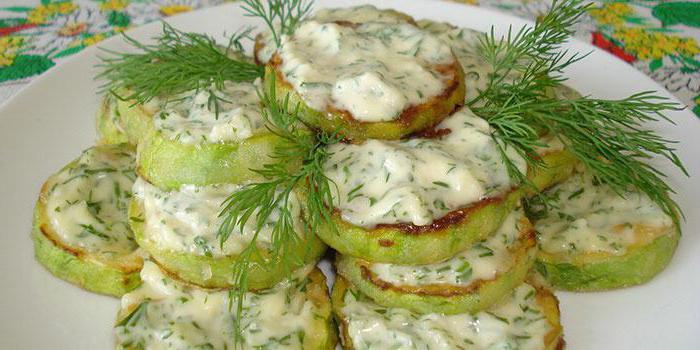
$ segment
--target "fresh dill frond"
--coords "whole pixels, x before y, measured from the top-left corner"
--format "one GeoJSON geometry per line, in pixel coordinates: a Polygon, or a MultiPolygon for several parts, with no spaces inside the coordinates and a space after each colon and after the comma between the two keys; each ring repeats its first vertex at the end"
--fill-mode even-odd
{"type": "MultiPolygon", "coordinates": [[[[620,195],[631,188],[645,193],[676,221],[681,208],[669,197],[673,190],[664,182],[665,174],[646,162],[655,156],[662,156],[688,175],[671,142],[645,127],[645,123],[666,119],[664,112],[679,109],[678,105],[651,92],[643,92],[618,100],[608,100],[585,97],[558,99],[552,91],[561,86],[566,79],[562,75],[563,69],[584,57],[561,50],[561,46],[571,35],[572,27],[589,7],[578,0],[555,0],[549,13],[532,28],[521,29],[513,36],[511,31],[505,38],[496,38],[493,32],[480,41],[481,54],[495,69],[488,85],[478,97],[468,103],[473,110],[488,121],[494,130],[493,136],[506,147],[512,147],[525,158],[530,167],[537,168],[543,165],[535,150],[542,146],[541,135],[548,134],[557,137],[599,181],[606,183],[620,195]]],[[[527,178],[509,158],[503,157],[513,180],[527,184],[527,178]]]]}
{"type": "Polygon", "coordinates": [[[265,22],[277,47],[281,45],[281,39],[282,35],[289,35],[293,33],[296,28],[309,14],[313,6],[313,0],[309,1],[303,0],[270,0],[266,1],[258,0],[243,0],[242,8],[248,17],[259,17],[265,22]]]}
{"type": "Polygon", "coordinates": [[[101,59],[102,63],[97,66],[102,70],[96,77],[106,81],[100,90],[114,94],[120,99],[133,101],[137,104],[146,103],[157,97],[176,98],[180,94],[190,91],[212,90],[212,96],[217,100],[222,99],[214,93],[223,90],[226,81],[238,82],[251,81],[263,76],[263,68],[243,58],[238,52],[243,47],[240,40],[249,37],[250,29],[245,29],[232,35],[226,48],[218,45],[214,39],[203,34],[184,32],[176,29],[164,22],[162,35],[158,37],[154,44],[144,44],[128,36],[124,36],[127,43],[138,52],[128,53],[103,50],[109,54],[101,59]]]}
{"type": "MultiPolygon", "coordinates": [[[[231,305],[236,304],[238,316],[243,310],[243,303],[248,284],[248,273],[252,258],[259,254],[256,243],[259,233],[268,222],[275,211],[279,213],[272,224],[271,253],[264,259],[281,264],[286,269],[296,262],[291,260],[293,244],[299,240],[295,227],[294,212],[291,208],[293,195],[303,196],[305,204],[302,209],[305,234],[311,236],[321,224],[331,224],[331,214],[333,199],[331,182],[323,173],[323,165],[330,155],[326,146],[340,142],[342,138],[341,133],[311,132],[301,121],[298,115],[299,108],[291,106],[288,96],[282,99],[276,97],[274,77],[268,81],[260,94],[263,115],[268,123],[270,131],[284,140],[270,155],[270,163],[265,164],[259,169],[253,169],[264,179],[258,182],[247,184],[229,196],[224,202],[219,216],[223,219],[217,235],[222,246],[236,229],[242,230],[250,220],[254,220],[255,233],[249,244],[239,256],[233,267],[233,282],[234,288],[230,291],[231,305]]],[[[241,335],[239,316],[234,324],[236,337],[241,335]]],[[[293,271],[287,270],[285,274],[289,277],[293,271]]]]}
{"type": "Polygon", "coordinates": [[[561,75],[563,69],[585,57],[578,54],[570,55],[568,51],[561,51],[562,44],[572,36],[574,26],[590,5],[582,5],[582,0],[553,0],[550,11],[537,22],[534,27],[524,26],[516,32],[510,27],[505,37],[496,36],[493,27],[489,34],[479,37],[478,51],[493,68],[487,87],[474,99],[466,103],[470,105],[477,105],[484,100],[490,100],[509,97],[503,95],[502,85],[515,85],[532,93],[544,94],[547,89],[555,86],[565,80],[561,75]]]}

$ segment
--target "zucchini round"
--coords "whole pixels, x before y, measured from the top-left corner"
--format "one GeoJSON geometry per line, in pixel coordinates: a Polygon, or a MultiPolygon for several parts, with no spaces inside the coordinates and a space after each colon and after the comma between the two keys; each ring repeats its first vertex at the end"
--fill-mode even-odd
{"type": "MultiPolygon", "coordinates": [[[[332,59],[306,57],[313,53],[300,49],[312,44],[305,42],[295,42],[299,39],[293,36],[284,42],[266,66],[265,80],[269,83],[274,80],[277,95],[283,97],[288,95],[292,108],[299,108],[299,116],[309,125],[330,132],[341,132],[349,139],[397,139],[436,125],[458,107],[464,104],[465,91],[464,74],[459,62],[447,45],[431,34],[420,30],[410,23],[392,24],[373,22],[358,25],[342,21],[331,23],[321,23],[310,21],[300,27],[296,33],[332,33],[336,31],[347,31],[337,37],[349,40],[361,40],[364,45],[379,43],[398,59],[408,61],[389,69],[387,64],[378,58],[348,62],[336,62],[339,69],[333,69],[332,59]],[[415,36],[420,35],[426,40],[418,40],[416,46],[402,51],[366,33],[396,32],[391,37],[404,36],[407,42],[416,41],[415,36]],[[363,99],[363,109],[350,96],[348,101],[337,100],[335,90],[346,91],[350,89],[363,99]],[[437,45],[436,51],[440,53],[428,58],[420,57],[420,46],[437,45]],[[309,75],[313,81],[302,81],[306,77],[298,77],[296,71],[310,71],[309,75]],[[420,66],[424,70],[401,71],[402,67],[420,66]],[[362,86],[374,84],[370,91],[363,91],[362,86]],[[410,86],[407,82],[424,84],[419,87],[410,86]],[[418,59],[408,52],[415,49],[418,59]],[[324,30],[325,26],[332,26],[336,29],[324,30]],[[376,67],[385,67],[386,72],[376,67]],[[344,73],[343,69],[354,69],[344,73]],[[438,85],[426,87],[434,82],[438,85]],[[381,83],[372,82],[379,79],[381,83]]],[[[332,57],[352,59],[353,55],[337,53],[332,57]]],[[[391,45],[399,44],[406,46],[404,40],[391,40],[391,45]]],[[[349,47],[358,43],[350,41],[349,47]]]]}
{"type": "Polygon", "coordinates": [[[133,145],[137,145],[150,133],[153,128],[153,116],[158,112],[160,101],[155,99],[145,104],[138,104],[132,100],[123,100],[116,98],[116,111],[119,115],[121,122],[120,124],[123,129],[129,143],[133,145]]]}
{"type": "Polygon", "coordinates": [[[518,210],[510,214],[496,233],[491,237],[475,244],[469,249],[450,259],[440,263],[431,265],[399,266],[372,263],[359,259],[343,255],[338,257],[337,264],[338,273],[351,282],[361,292],[382,306],[403,308],[419,313],[442,313],[446,314],[475,313],[486,309],[501,299],[513,289],[523,283],[535,260],[536,246],[534,230],[522,211],[518,210]],[[409,277],[391,279],[393,274],[409,275],[409,277]]]}
{"type": "Polygon", "coordinates": [[[123,129],[121,117],[117,108],[117,102],[115,97],[111,95],[105,95],[101,103],[97,114],[96,123],[98,138],[98,144],[114,144],[127,143],[129,139],[123,129]]]}
{"type": "Polygon", "coordinates": [[[261,178],[252,168],[260,168],[276,147],[284,142],[282,138],[271,133],[261,133],[236,143],[208,143],[186,144],[165,138],[160,132],[154,130],[140,143],[137,172],[144,179],[162,189],[176,189],[185,184],[200,185],[205,185],[225,183],[240,183],[261,178]]]}
{"type": "MultiPolygon", "coordinates": [[[[323,224],[317,231],[317,235],[327,244],[341,253],[373,262],[419,265],[443,261],[470,247],[475,242],[491,235],[500,225],[505,218],[517,205],[526,190],[515,189],[498,198],[489,198],[450,213],[428,225],[418,226],[405,224],[395,225],[382,225],[369,229],[350,224],[342,219],[338,210],[332,214],[331,219],[336,229],[323,224]]],[[[544,154],[542,158],[546,165],[536,171],[530,172],[530,180],[540,188],[545,188],[570,176],[576,160],[567,151],[555,151],[544,154]]]]}
{"type": "Polygon", "coordinates": [[[564,345],[557,298],[547,290],[539,289],[527,284],[522,284],[513,290],[509,295],[486,311],[474,315],[466,314],[446,315],[435,313],[421,315],[402,308],[388,308],[375,304],[341,277],[337,279],[333,289],[331,299],[333,310],[340,325],[341,343],[344,349],[366,349],[429,348],[430,341],[440,342],[447,348],[508,349],[522,348],[552,350],[562,350],[564,345]]]}
{"type": "MultiPolygon", "coordinates": [[[[231,288],[233,281],[232,266],[237,262],[238,254],[210,253],[217,247],[195,251],[178,250],[171,247],[165,247],[146,227],[148,219],[144,212],[144,203],[140,198],[134,197],[129,209],[130,222],[137,241],[141,248],[150,254],[151,258],[170,274],[180,279],[205,288],[231,288]]],[[[250,290],[258,290],[268,288],[276,284],[283,279],[288,271],[297,269],[317,261],[325,251],[326,247],[315,235],[309,235],[308,239],[299,239],[289,247],[289,251],[291,264],[287,266],[280,261],[279,257],[273,257],[269,247],[258,241],[258,248],[259,254],[253,254],[250,261],[248,276],[248,286],[250,290]]],[[[203,235],[202,231],[195,233],[185,232],[184,235],[194,240],[196,234],[203,235]]],[[[235,231],[230,240],[234,239],[235,231]]]]}
{"type": "Polygon", "coordinates": [[[124,144],[98,146],[85,151],[82,156],[69,164],[45,182],[35,209],[32,235],[36,259],[55,276],[93,292],[116,296],[120,296],[138,286],[140,282],[138,274],[143,262],[127,222],[127,203],[132,191],[130,185],[133,181],[133,150],[124,144]]]}
{"type": "Polygon", "coordinates": [[[546,211],[540,206],[534,205],[530,212],[538,232],[539,249],[535,269],[553,288],[575,291],[595,291],[626,287],[645,283],[662,271],[670,261],[680,238],[680,230],[667,215],[644,195],[631,191],[624,194],[625,198],[620,197],[606,185],[595,183],[592,177],[586,174],[577,174],[570,179],[544,193],[554,201],[555,206],[546,211]]]}
{"type": "MultiPolygon", "coordinates": [[[[162,271],[153,262],[146,262],[141,273],[144,284],[135,291],[124,296],[115,329],[117,349],[128,350],[162,348],[181,350],[197,348],[218,349],[236,349],[233,321],[236,316],[236,305],[230,305],[228,290],[203,289],[175,279],[162,271]]],[[[334,350],[337,340],[325,277],[318,269],[314,269],[307,276],[281,283],[273,288],[260,293],[247,293],[244,300],[244,315],[240,321],[242,329],[241,348],[276,348],[282,345],[291,348],[314,350],[334,350]]]]}
{"type": "Polygon", "coordinates": [[[151,130],[139,143],[138,174],[161,189],[176,189],[185,184],[200,186],[214,184],[231,183],[235,184],[261,178],[259,174],[251,169],[259,169],[273,151],[285,142],[284,138],[267,129],[266,121],[260,110],[260,103],[257,83],[229,83],[217,96],[227,100],[216,102],[216,106],[212,106],[212,92],[206,91],[189,93],[179,101],[157,113],[151,130]]]}

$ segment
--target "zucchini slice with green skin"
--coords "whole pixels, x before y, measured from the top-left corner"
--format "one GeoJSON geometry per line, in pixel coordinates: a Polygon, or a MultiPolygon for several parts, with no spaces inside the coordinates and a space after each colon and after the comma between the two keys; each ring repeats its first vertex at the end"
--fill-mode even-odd
{"type": "Polygon", "coordinates": [[[403,308],[419,313],[442,313],[446,314],[475,313],[486,309],[500,300],[513,289],[523,283],[535,260],[536,244],[534,230],[520,209],[510,214],[496,233],[488,239],[476,243],[469,249],[450,259],[440,263],[429,265],[398,265],[372,263],[345,255],[338,256],[337,265],[338,273],[351,282],[361,292],[382,306],[403,308]]]}
{"type": "Polygon", "coordinates": [[[464,75],[461,65],[448,46],[436,37],[408,23],[384,23],[374,22],[357,24],[341,21],[330,23],[308,21],[299,26],[298,35],[285,40],[266,66],[265,80],[269,83],[274,80],[277,96],[283,97],[288,96],[293,108],[299,107],[299,116],[309,125],[330,132],[341,132],[349,139],[357,140],[372,139],[397,139],[436,125],[458,107],[464,104],[465,90],[464,75]],[[391,57],[400,57],[401,65],[383,61],[387,55],[352,61],[354,54],[342,51],[356,45],[368,45],[363,52],[390,52],[391,57]],[[337,33],[331,40],[349,40],[347,44],[337,46],[341,52],[334,52],[332,58],[324,58],[329,47],[313,43],[328,39],[325,33],[337,33]],[[436,54],[429,57],[421,54],[423,45],[430,45],[436,54]],[[379,34],[389,32],[396,33],[395,40],[380,40],[379,34]],[[405,67],[421,67],[407,71],[405,67]],[[297,72],[309,72],[306,77],[297,72]]]}
{"type": "MultiPolygon", "coordinates": [[[[121,350],[158,349],[184,350],[197,348],[218,349],[235,349],[234,320],[237,314],[235,305],[230,305],[229,290],[205,289],[177,280],[163,271],[153,262],[146,262],[141,273],[144,282],[142,286],[122,298],[122,305],[115,328],[116,348],[121,350]]],[[[332,316],[332,311],[325,276],[317,269],[304,268],[305,276],[300,276],[259,293],[247,293],[244,300],[244,310],[240,320],[242,331],[242,343],[237,344],[242,348],[268,349],[281,347],[293,349],[324,350],[336,349],[337,335],[332,316]]]]}
{"type": "MultiPolygon", "coordinates": [[[[523,189],[514,189],[500,197],[486,199],[461,209],[453,211],[427,225],[419,226],[406,224],[392,225],[382,225],[369,229],[351,224],[343,220],[337,210],[332,214],[331,219],[336,228],[321,226],[316,234],[327,244],[341,253],[373,262],[416,265],[436,263],[445,260],[470,247],[475,242],[490,236],[501,224],[504,219],[517,205],[519,201],[527,191],[523,189]]],[[[576,160],[568,151],[552,151],[541,156],[546,166],[530,172],[529,178],[538,188],[543,189],[567,178],[572,173],[576,160]]]]}
{"type": "Polygon", "coordinates": [[[596,291],[627,287],[647,282],[664,269],[672,258],[680,237],[680,231],[671,218],[667,215],[645,195],[632,191],[624,193],[625,198],[620,197],[605,184],[596,183],[590,175],[578,173],[567,181],[544,193],[554,201],[556,206],[548,210],[538,205],[531,206],[530,213],[538,233],[539,249],[535,269],[553,288],[575,291],[596,291]]]}
{"type": "Polygon", "coordinates": [[[98,136],[98,144],[115,144],[126,143],[128,142],[128,138],[123,128],[121,117],[117,108],[117,102],[115,97],[111,95],[105,95],[98,110],[96,124],[98,136]]]}
{"type": "MultiPolygon", "coordinates": [[[[160,101],[155,99],[145,104],[138,104],[132,100],[123,100],[116,98],[116,111],[119,115],[121,121],[120,124],[123,129],[129,143],[133,145],[138,145],[146,136],[150,134],[153,128],[153,116],[158,112],[160,101]]],[[[128,96],[128,92],[122,95],[128,96]]]]}
{"type": "MultiPolygon", "coordinates": [[[[218,227],[219,221],[217,217],[221,199],[194,199],[190,204],[184,201],[178,202],[173,192],[159,194],[171,200],[174,208],[184,208],[182,211],[170,212],[171,207],[166,207],[157,202],[153,205],[159,205],[158,211],[150,219],[145,210],[145,200],[137,193],[129,208],[130,223],[138,243],[164,270],[180,279],[205,288],[232,288],[232,267],[238,259],[238,253],[246,246],[248,241],[239,240],[240,232],[233,232],[225,245],[221,248],[214,232],[210,232],[214,226],[218,227]],[[164,231],[160,228],[148,228],[154,221],[165,222],[170,231],[164,231]],[[201,208],[212,205],[211,212],[196,213],[198,209],[190,211],[185,208],[201,208]],[[209,222],[204,226],[192,223],[196,220],[209,222]],[[186,214],[193,217],[183,218],[186,214]]],[[[291,264],[285,265],[278,257],[273,257],[262,231],[258,241],[258,254],[253,255],[250,262],[248,276],[248,286],[250,290],[259,290],[271,287],[281,281],[288,271],[297,269],[317,261],[325,251],[326,247],[315,235],[309,234],[307,239],[300,238],[290,245],[289,250],[291,264]]],[[[205,193],[206,189],[198,187],[193,190],[194,193],[205,193]]],[[[135,192],[143,191],[135,186],[135,192]]],[[[230,190],[222,191],[230,195],[230,190]]]]}
{"type": "Polygon", "coordinates": [[[375,303],[340,276],[334,285],[331,298],[333,310],[340,325],[340,339],[344,349],[367,349],[430,348],[432,341],[445,344],[445,348],[474,349],[530,349],[561,350],[564,346],[563,335],[557,298],[546,289],[538,289],[526,283],[521,284],[499,302],[487,310],[473,315],[468,313],[447,315],[437,313],[419,314],[400,308],[386,308],[375,303]]]}
{"type": "Polygon", "coordinates": [[[251,169],[259,169],[276,147],[283,144],[284,140],[280,137],[271,133],[261,133],[236,143],[208,143],[184,144],[174,140],[167,139],[157,131],[153,131],[139,146],[139,152],[137,172],[151,183],[163,189],[176,189],[185,184],[200,185],[205,185],[225,183],[240,183],[261,178],[260,175],[251,169]]]}
{"type": "Polygon", "coordinates": [[[85,151],[82,156],[69,164],[45,182],[35,209],[32,237],[36,259],[55,276],[93,292],[116,296],[120,296],[138,286],[140,282],[138,274],[143,262],[127,220],[127,207],[131,194],[131,185],[135,176],[133,169],[133,149],[123,144],[97,146],[85,151]]]}
{"type": "Polygon", "coordinates": [[[226,88],[217,93],[216,97],[226,99],[212,105],[212,91],[202,91],[189,93],[179,101],[155,114],[152,131],[139,143],[138,173],[151,183],[163,189],[176,189],[183,185],[205,185],[227,183],[240,183],[260,178],[260,174],[250,169],[259,169],[278,146],[288,141],[267,129],[266,121],[261,112],[257,83],[242,82],[227,84],[226,88]]]}

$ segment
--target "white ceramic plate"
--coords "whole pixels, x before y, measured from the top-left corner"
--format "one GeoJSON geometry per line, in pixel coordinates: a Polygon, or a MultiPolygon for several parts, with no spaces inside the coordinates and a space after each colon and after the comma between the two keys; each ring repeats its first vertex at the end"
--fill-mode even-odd
{"type": "MultiPolygon", "coordinates": [[[[99,99],[96,93],[97,84],[93,79],[98,52],[93,46],[39,78],[0,110],[0,276],[0,349],[109,349],[113,347],[112,328],[119,300],[88,293],[53,277],[34,260],[32,244],[29,237],[32,209],[41,184],[45,178],[71,160],[95,141],[94,118],[99,99]]],[[[568,349],[580,350],[601,349],[700,349],[700,253],[700,232],[696,229],[700,224],[700,183],[671,170],[670,182],[679,192],[677,198],[687,217],[680,246],[670,266],[658,277],[646,285],[613,292],[581,294],[559,293],[568,349]]],[[[643,90],[659,90],[662,95],[672,96],[646,76],[614,57],[576,40],[568,47],[580,51],[593,51],[589,57],[568,71],[571,85],[580,91],[600,97],[618,98],[643,90]]],[[[377,2],[379,6],[400,9],[418,18],[430,18],[484,31],[492,25],[503,31],[510,23],[520,27],[525,21],[489,10],[446,2],[397,0],[377,2]]],[[[233,4],[171,18],[171,23],[181,29],[218,35],[246,25],[259,23],[243,16],[237,5],[233,4]]],[[[700,123],[688,110],[668,114],[678,126],[656,126],[666,135],[679,141],[679,152],[692,176],[700,175],[700,123]]],[[[133,30],[132,35],[140,39],[150,38],[160,30],[159,23],[133,30]]],[[[350,6],[363,1],[337,0],[318,1],[316,6],[350,6]]],[[[111,48],[123,47],[117,37],[102,44],[111,48]]]]}

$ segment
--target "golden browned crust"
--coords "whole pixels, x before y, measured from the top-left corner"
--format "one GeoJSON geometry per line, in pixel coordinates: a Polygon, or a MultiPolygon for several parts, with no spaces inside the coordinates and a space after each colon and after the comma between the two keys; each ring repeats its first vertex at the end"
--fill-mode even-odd
{"type": "MultiPolygon", "coordinates": [[[[486,198],[471,204],[469,206],[452,211],[426,225],[416,225],[407,223],[389,224],[378,224],[375,228],[366,230],[371,233],[371,231],[375,230],[388,228],[400,231],[405,234],[412,235],[428,234],[439,233],[449,226],[458,225],[468,221],[471,213],[491,204],[497,204],[503,202],[509,193],[496,197],[486,198]]],[[[513,189],[509,192],[515,191],[513,189]]]]}
{"type": "MultiPolygon", "coordinates": [[[[439,284],[431,284],[419,286],[403,285],[393,284],[383,280],[373,273],[370,268],[372,263],[363,260],[359,260],[362,277],[369,282],[384,290],[392,290],[401,293],[413,294],[425,296],[435,296],[448,297],[470,293],[478,289],[485,284],[496,280],[501,277],[501,273],[496,274],[492,279],[482,279],[476,280],[467,286],[462,286],[439,284]]],[[[536,245],[535,231],[530,221],[524,217],[519,220],[520,234],[520,244],[509,250],[511,258],[509,267],[517,264],[520,258],[527,255],[531,248],[536,245]]]]}

